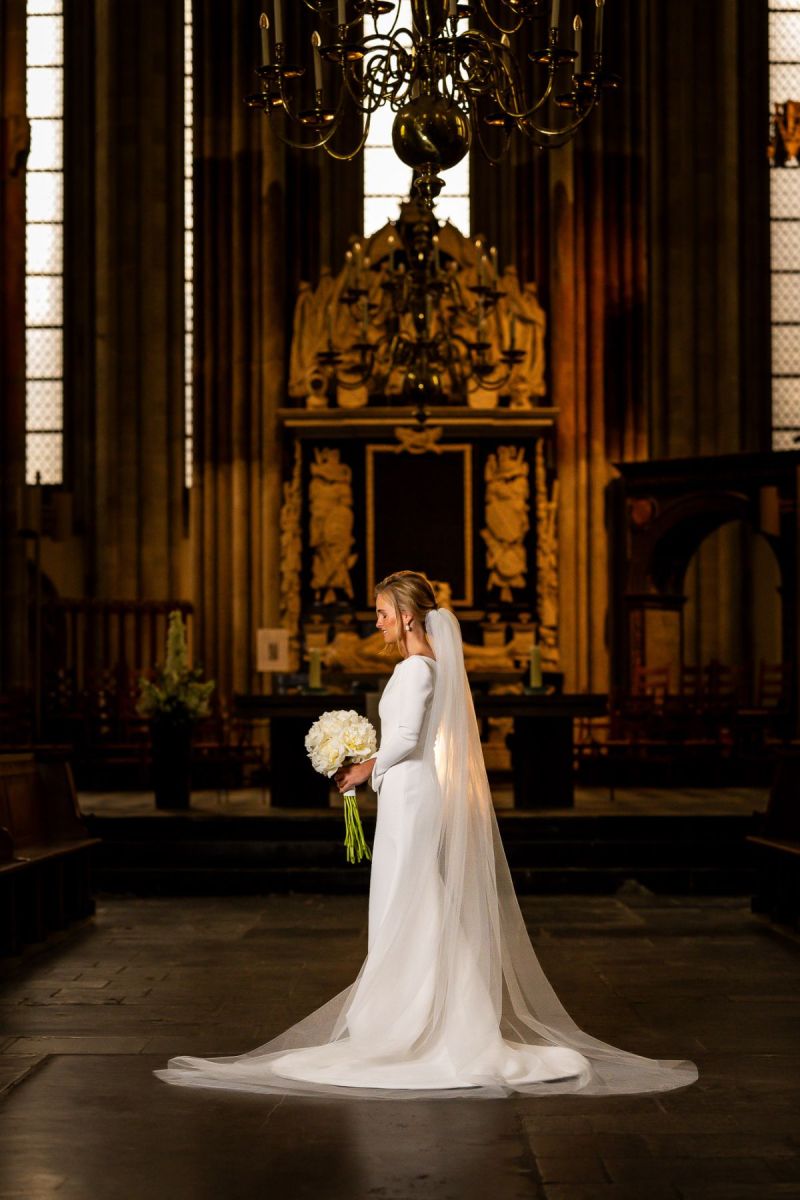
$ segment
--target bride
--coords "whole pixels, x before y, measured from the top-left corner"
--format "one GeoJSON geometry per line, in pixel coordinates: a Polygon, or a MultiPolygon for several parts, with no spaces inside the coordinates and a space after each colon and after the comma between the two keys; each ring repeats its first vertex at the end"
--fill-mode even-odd
{"type": "Polygon", "coordinates": [[[376,588],[376,623],[387,645],[394,643],[401,656],[380,700],[381,742],[375,759],[340,770],[335,777],[340,792],[371,777],[378,799],[368,909],[368,952],[355,981],[321,1007],[267,1043],[240,1055],[208,1059],[179,1055],[153,1074],[171,1084],[276,1093],[382,1097],[496,1097],[577,1092],[586,1095],[666,1091],[695,1082],[698,1072],[690,1060],[654,1060],[606,1044],[580,1029],[567,1013],[544,974],[527,933],[514,889],[495,817],[463,655],[460,624],[452,612],[438,606],[429,580],[417,572],[401,571],[387,577],[376,588]]]}

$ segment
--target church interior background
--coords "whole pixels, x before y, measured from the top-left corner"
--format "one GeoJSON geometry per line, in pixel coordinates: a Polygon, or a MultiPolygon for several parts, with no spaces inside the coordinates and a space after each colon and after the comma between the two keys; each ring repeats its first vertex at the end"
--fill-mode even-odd
{"type": "MultiPolygon", "coordinates": [[[[123,910],[135,926],[148,903],[221,897],[240,906],[264,897],[364,900],[369,869],[342,861],[340,797],[307,764],[302,735],[326,707],[353,707],[377,721],[377,699],[394,665],[375,629],[374,584],[396,568],[422,569],[460,620],[489,776],[516,886],[528,898],[614,897],[632,886],[674,904],[712,901],[706,934],[736,930],[796,931],[800,906],[798,776],[800,389],[800,15],[784,0],[557,2],[564,34],[584,12],[584,55],[602,12],[605,61],[618,78],[571,140],[548,151],[515,133],[504,158],[490,164],[474,140],[430,208],[392,144],[392,111],[377,113],[361,152],[348,160],[284,144],[290,109],[267,86],[275,27],[259,25],[263,0],[4,1],[0,8],[0,898],[0,958],[11,981],[123,910]],[[196,678],[213,682],[208,711],[167,742],[141,704],[141,678],[156,679],[177,610],[196,678]]],[[[300,112],[317,69],[328,97],[338,65],[313,51],[314,4],[282,0],[285,42],[307,77],[287,80],[300,112]]],[[[12,1022],[0,1032],[0,1096],[24,1098],[21,1081],[60,1050],[18,1041],[58,1029],[12,1022]]],[[[538,1179],[536,1196],[578,1182],[611,1197],[620,1178],[538,1179]]],[[[523,58],[537,50],[523,15],[540,0],[508,0],[523,58]]],[[[748,1195],[799,1179],[779,1152],[748,1195]]],[[[776,970],[784,994],[798,974],[796,941],[776,970]]],[[[362,130],[351,112],[332,145],[357,145],[362,130]]],[[[318,136],[321,90],[309,111],[300,142],[318,136]]],[[[359,796],[368,837],[374,825],[374,795],[359,796]]]]}

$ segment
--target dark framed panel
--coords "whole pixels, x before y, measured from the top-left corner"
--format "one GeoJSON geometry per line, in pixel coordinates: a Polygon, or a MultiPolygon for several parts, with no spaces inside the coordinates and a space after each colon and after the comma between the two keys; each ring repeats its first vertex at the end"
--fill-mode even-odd
{"type": "Polygon", "coordinates": [[[436,449],[414,454],[394,443],[366,445],[365,503],[366,517],[366,605],[373,606],[375,583],[391,572],[400,569],[420,570],[433,579],[446,579],[451,585],[453,607],[470,607],[474,604],[473,487],[472,445],[468,443],[440,444],[436,449]]]}

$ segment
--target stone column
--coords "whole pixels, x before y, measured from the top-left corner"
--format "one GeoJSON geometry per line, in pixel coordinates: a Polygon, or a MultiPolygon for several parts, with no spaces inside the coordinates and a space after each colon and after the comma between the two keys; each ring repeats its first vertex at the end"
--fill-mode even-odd
{"type": "Polygon", "coordinates": [[[102,598],[175,598],[186,595],[189,584],[187,531],[184,527],[183,272],[183,6],[180,0],[144,0],[136,6],[95,0],[94,291],[94,374],[91,418],[92,442],[79,448],[82,468],[93,480],[87,524],[88,566],[87,592],[102,598]]]}
{"type": "Polygon", "coordinates": [[[196,328],[195,483],[191,493],[198,645],[196,651],[223,694],[260,688],[255,669],[255,631],[260,625],[277,623],[279,547],[280,456],[276,412],[284,396],[285,370],[284,155],[263,114],[245,108],[241,97],[257,88],[259,3],[245,0],[222,6],[214,0],[201,0],[196,7],[196,328]]]}

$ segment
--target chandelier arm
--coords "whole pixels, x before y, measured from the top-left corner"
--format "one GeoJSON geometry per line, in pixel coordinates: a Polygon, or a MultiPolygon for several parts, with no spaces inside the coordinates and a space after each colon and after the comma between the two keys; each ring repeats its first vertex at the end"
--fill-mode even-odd
{"type": "Polygon", "coordinates": [[[382,60],[377,60],[371,63],[363,78],[361,96],[359,102],[364,111],[374,112],[385,103],[394,102],[408,85],[405,81],[408,73],[401,64],[393,67],[389,55],[382,60]]]}
{"type": "Polygon", "coordinates": [[[336,130],[336,123],[332,123],[325,133],[319,140],[312,142],[300,142],[290,137],[284,132],[279,129],[271,120],[270,125],[277,138],[285,145],[291,148],[301,150],[314,150],[323,148],[334,134],[336,130]]]}
{"type": "Polygon", "coordinates": [[[599,96],[593,95],[583,111],[577,115],[576,120],[563,129],[552,129],[531,123],[530,129],[525,123],[520,123],[517,127],[534,142],[537,135],[549,140],[540,144],[546,148],[558,148],[566,144],[586,120],[596,106],[599,96]]]}
{"type": "Polygon", "coordinates": [[[506,28],[499,23],[492,14],[489,9],[487,0],[480,0],[481,8],[489,21],[501,34],[511,35],[519,31],[524,24],[526,19],[524,15],[520,15],[516,23],[509,28],[506,28]]]}
{"type": "MultiPolygon", "coordinates": [[[[268,109],[270,123],[276,134],[284,143],[298,149],[320,149],[335,131],[335,127],[342,115],[341,96],[337,105],[334,121],[331,128],[326,131],[326,136],[318,141],[307,143],[299,143],[291,141],[277,129],[272,120],[272,112],[278,110],[268,109]]],[[[280,100],[280,107],[286,119],[294,124],[301,124],[298,113],[293,111],[288,92],[285,86],[285,81],[282,75],[278,78],[278,93],[280,100]]]]}
{"type": "Polygon", "coordinates": [[[459,38],[462,43],[462,54],[474,54],[483,65],[482,80],[475,71],[466,78],[458,78],[458,88],[471,94],[489,74],[494,79],[500,72],[505,77],[513,100],[511,105],[505,97],[506,89],[502,89],[497,82],[493,82],[493,94],[501,111],[516,122],[526,121],[552,97],[555,81],[555,68],[548,69],[548,80],[543,92],[534,102],[528,103],[518,64],[512,55],[506,55],[517,69],[512,73],[505,55],[497,53],[497,43],[481,31],[470,30],[459,38]]]}
{"type": "Polygon", "coordinates": [[[363,128],[361,136],[355,148],[351,151],[347,153],[341,153],[334,150],[327,144],[323,144],[323,148],[328,156],[337,161],[352,161],[363,149],[369,134],[369,128],[370,122],[368,118],[363,128]]]}
{"type": "Polygon", "coordinates": [[[476,118],[473,125],[477,132],[478,144],[481,152],[486,160],[493,165],[497,166],[502,162],[508,149],[512,135],[512,131],[503,131],[504,143],[502,149],[496,154],[489,150],[484,140],[484,133],[481,127],[480,121],[476,118]]]}
{"type": "MultiPolygon", "coordinates": [[[[270,126],[281,142],[291,148],[303,150],[326,148],[328,143],[335,134],[341,123],[344,112],[344,89],[343,89],[333,118],[323,134],[314,142],[300,142],[291,137],[277,126],[273,118],[273,110],[269,110],[270,126]]],[[[292,113],[284,103],[283,111],[285,118],[289,121],[299,124],[299,118],[292,113]]]]}
{"type": "Polygon", "coordinates": [[[388,37],[384,35],[371,35],[361,43],[369,48],[362,62],[363,75],[360,80],[352,66],[349,75],[345,72],[345,80],[354,100],[364,112],[373,112],[391,97],[395,97],[402,88],[402,81],[413,71],[413,60],[395,34],[388,37]],[[367,46],[372,42],[379,42],[378,46],[367,46]],[[365,107],[367,97],[373,102],[365,107]],[[392,58],[396,59],[397,65],[392,67],[392,58]],[[354,86],[359,83],[357,90],[354,86]]]}
{"type": "MultiPolygon", "coordinates": [[[[337,13],[337,6],[334,0],[328,0],[327,4],[320,0],[302,0],[306,8],[317,16],[333,25],[335,23],[338,27],[338,21],[334,22],[333,18],[337,13]]],[[[348,26],[356,22],[350,22],[348,26]]]]}
{"type": "MultiPolygon", "coordinates": [[[[376,35],[385,37],[394,35],[400,16],[401,6],[398,4],[394,10],[391,27],[387,33],[379,33],[378,28],[378,20],[381,19],[373,14],[370,14],[375,32],[372,36],[376,35]]],[[[362,20],[366,19],[366,14],[362,13],[362,20]]]]}
{"type": "Polygon", "coordinates": [[[554,88],[555,72],[552,68],[548,72],[548,80],[544,90],[537,100],[528,105],[525,88],[518,63],[512,59],[515,70],[512,72],[509,65],[503,57],[499,59],[499,68],[508,83],[508,89],[495,88],[495,98],[501,111],[516,122],[527,120],[550,99],[554,88]],[[514,106],[510,107],[504,98],[509,92],[514,106]],[[521,101],[523,107],[518,107],[521,101]]]}

